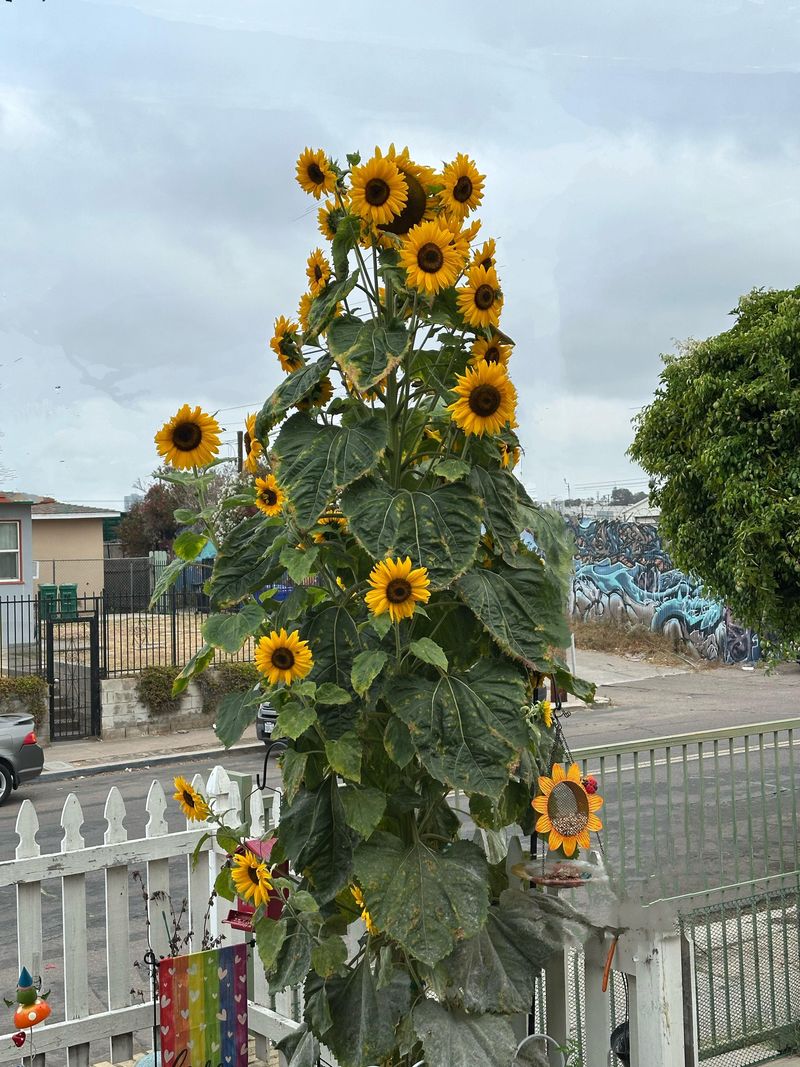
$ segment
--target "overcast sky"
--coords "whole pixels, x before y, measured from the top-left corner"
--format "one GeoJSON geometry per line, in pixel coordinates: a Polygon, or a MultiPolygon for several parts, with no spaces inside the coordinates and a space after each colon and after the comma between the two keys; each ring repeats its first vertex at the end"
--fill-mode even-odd
{"type": "Polygon", "coordinates": [[[786,0],[531,0],[383,3],[252,0],[14,0],[0,5],[0,464],[11,470],[0,486],[113,508],[156,465],[152,434],[184,400],[220,410],[227,441],[282,377],[267,343],[276,314],[293,314],[304,285],[305,256],[318,242],[315,204],[293,181],[295,158],[305,145],[323,146],[336,156],[395,141],[432,166],[467,151],[486,175],[483,234],[498,236],[498,267],[506,298],[502,327],[517,341],[512,367],[519,392],[524,481],[544,498],[591,484],[645,481],[625,457],[632,416],[656,388],[662,353],[677,339],[725,330],[738,295],[755,286],[788,287],[799,284],[800,4],[786,0]]]}

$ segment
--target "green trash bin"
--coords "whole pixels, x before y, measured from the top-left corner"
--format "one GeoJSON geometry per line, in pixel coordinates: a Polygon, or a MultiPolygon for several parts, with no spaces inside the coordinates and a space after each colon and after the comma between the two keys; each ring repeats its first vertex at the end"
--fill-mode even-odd
{"type": "Polygon", "coordinates": [[[56,585],[50,584],[40,584],[38,592],[39,598],[39,612],[41,620],[56,618],[58,613],[58,589],[56,585]]]}
{"type": "Polygon", "coordinates": [[[78,615],[77,594],[77,584],[64,584],[58,586],[59,600],[59,611],[61,620],[72,620],[77,619],[78,615]]]}

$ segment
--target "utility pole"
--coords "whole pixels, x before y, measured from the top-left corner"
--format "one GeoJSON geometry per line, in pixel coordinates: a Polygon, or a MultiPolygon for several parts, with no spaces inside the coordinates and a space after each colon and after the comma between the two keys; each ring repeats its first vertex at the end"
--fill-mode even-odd
{"type": "Polygon", "coordinates": [[[243,444],[244,432],[240,429],[237,433],[237,469],[240,474],[243,469],[243,444]]]}
{"type": "Polygon", "coordinates": [[[571,500],[571,496],[570,485],[567,479],[565,477],[563,480],[566,487],[566,492],[567,490],[566,498],[571,500]]]}

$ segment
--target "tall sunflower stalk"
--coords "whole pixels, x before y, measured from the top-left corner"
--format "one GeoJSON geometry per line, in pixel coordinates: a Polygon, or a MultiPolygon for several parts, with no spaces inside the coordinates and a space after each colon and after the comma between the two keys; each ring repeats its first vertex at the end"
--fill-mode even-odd
{"type": "MultiPolygon", "coordinates": [[[[262,681],[248,693],[226,697],[216,727],[225,744],[234,744],[264,698],[278,710],[276,733],[290,745],[282,760],[284,799],[273,860],[288,860],[295,877],[273,883],[289,897],[279,921],[257,912],[256,941],[273,990],[304,984],[305,1024],[284,1047],[292,1067],[311,1065],[319,1041],[332,1050],[342,1067],[410,1065],[423,1058],[428,1067],[512,1064],[515,1048],[509,1015],[529,1010],[536,972],[559,945],[563,907],[540,894],[510,889],[502,858],[459,833],[465,816],[487,831],[534,830],[537,781],[550,766],[555,726],[533,691],[543,673],[586,698],[591,688],[573,679],[551,651],[568,643],[564,609],[570,554],[561,526],[532,502],[513,472],[520,456],[512,366],[514,342],[499,326],[504,303],[493,240],[479,237],[484,178],[465,154],[436,171],[391,146],[363,162],[357,152],[342,167],[320,149],[305,149],[297,162],[297,181],[319,203],[319,228],[325,246],[310,251],[297,317],[278,317],[270,344],[286,377],[247,424],[247,469],[253,476],[252,502],[258,509],[220,545],[208,590],[214,611],[204,626],[205,645],[183,671],[179,689],[219,650],[234,652],[253,634],[262,681]],[[295,588],[278,604],[271,593],[286,571],[295,588]],[[356,954],[342,937],[354,921],[362,932],[356,954]]],[[[166,425],[157,442],[180,462],[184,447],[196,456],[217,428],[185,408],[196,429],[166,425]]],[[[173,576],[192,556],[188,543],[173,576]]],[[[502,852],[503,832],[490,836],[502,852]]]]}

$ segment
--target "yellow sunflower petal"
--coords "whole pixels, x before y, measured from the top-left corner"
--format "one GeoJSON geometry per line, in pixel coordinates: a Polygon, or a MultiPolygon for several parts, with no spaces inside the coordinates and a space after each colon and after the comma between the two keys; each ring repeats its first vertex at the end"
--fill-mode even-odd
{"type": "Polygon", "coordinates": [[[537,795],[531,803],[534,810],[541,813],[546,813],[547,811],[549,799],[547,795],[537,795]]]}
{"type": "Polygon", "coordinates": [[[535,825],[535,829],[537,833],[550,833],[553,829],[552,822],[547,814],[544,814],[538,818],[535,825]]]}
{"type": "Polygon", "coordinates": [[[545,776],[540,776],[538,779],[538,790],[546,796],[547,798],[554,788],[555,784],[552,778],[545,776]]]}
{"type": "Polygon", "coordinates": [[[563,782],[567,777],[561,764],[554,764],[551,773],[554,783],[563,782]]]}
{"type": "Polygon", "coordinates": [[[596,815],[590,814],[588,818],[587,829],[592,832],[599,832],[602,828],[602,822],[596,815]]]}
{"type": "Polygon", "coordinates": [[[560,833],[553,828],[549,834],[548,846],[551,851],[554,851],[562,846],[564,839],[560,833]]]}
{"type": "Polygon", "coordinates": [[[569,767],[566,774],[566,780],[572,781],[578,784],[582,784],[582,777],[580,768],[576,763],[572,763],[569,767]]]}
{"type": "Polygon", "coordinates": [[[597,794],[588,795],[588,803],[589,811],[592,812],[598,811],[604,804],[604,799],[597,794]]]}

